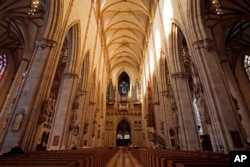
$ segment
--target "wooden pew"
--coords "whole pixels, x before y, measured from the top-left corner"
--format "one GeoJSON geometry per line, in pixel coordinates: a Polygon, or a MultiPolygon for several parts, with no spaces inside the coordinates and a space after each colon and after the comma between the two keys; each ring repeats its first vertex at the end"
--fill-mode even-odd
{"type": "Polygon", "coordinates": [[[177,167],[177,166],[181,167],[182,165],[186,166],[190,166],[192,164],[195,166],[199,166],[199,165],[203,167],[204,164],[214,167],[218,166],[221,167],[229,166],[229,162],[223,161],[222,161],[219,159],[215,160],[203,159],[179,159],[177,160],[167,160],[167,165],[165,166],[170,167],[177,167]]]}
{"type": "Polygon", "coordinates": [[[0,162],[0,166],[2,167],[6,166],[11,167],[18,166],[18,167],[22,166],[31,167],[37,166],[50,167],[84,167],[82,163],[80,162],[64,161],[60,160],[62,161],[49,161],[51,162],[43,161],[38,161],[28,160],[30,161],[24,160],[26,161],[18,161],[0,162]]]}
{"type": "Polygon", "coordinates": [[[10,166],[8,167],[15,166],[21,167],[28,166],[26,167],[35,166],[41,167],[39,166],[48,167],[104,167],[104,166],[113,156],[117,151],[117,149],[95,148],[87,148],[89,149],[67,150],[48,151],[42,152],[33,152],[22,154],[10,155],[0,156],[0,165],[1,167],[10,166]]]}
{"type": "Polygon", "coordinates": [[[195,167],[196,166],[207,164],[214,167],[215,167],[217,163],[219,166],[228,166],[229,164],[229,155],[222,154],[218,154],[213,152],[191,151],[171,150],[159,149],[153,150],[155,149],[141,149],[137,150],[132,150],[132,155],[134,155],[144,166],[145,167],[176,167],[178,164],[178,167],[184,166],[189,167],[192,163],[195,167]]]}
{"type": "Polygon", "coordinates": [[[216,166],[221,167],[229,167],[229,164],[227,163],[208,163],[210,162],[202,163],[188,162],[186,163],[177,163],[176,162],[175,167],[218,167],[216,166]]]}

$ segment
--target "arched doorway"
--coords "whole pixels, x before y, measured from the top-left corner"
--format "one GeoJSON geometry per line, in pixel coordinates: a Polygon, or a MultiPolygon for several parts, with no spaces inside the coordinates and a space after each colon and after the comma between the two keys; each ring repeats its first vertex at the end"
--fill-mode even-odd
{"type": "Polygon", "coordinates": [[[125,120],[123,120],[118,124],[117,128],[116,141],[116,145],[119,146],[126,146],[130,145],[131,141],[131,131],[129,123],[125,120]]]}

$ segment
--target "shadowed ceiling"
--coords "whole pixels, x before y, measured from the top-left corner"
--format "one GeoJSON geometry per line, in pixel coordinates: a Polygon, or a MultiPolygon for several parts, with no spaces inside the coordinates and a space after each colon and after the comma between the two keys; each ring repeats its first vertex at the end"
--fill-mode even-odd
{"type": "Polygon", "coordinates": [[[40,3],[37,9],[39,11],[33,15],[29,15],[31,8],[31,1],[27,0],[0,0],[0,52],[8,52],[8,55],[12,57],[14,64],[17,69],[24,54],[27,56],[27,53],[24,53],[24,50],[29,51],[33,49],[34,44],[33,42],[38,38],[38,34],[43,26],[44,18],[44,11],[42,6],[45,0],[40,0],[40,3]]]}
{"type": "Polygon", "coordinates": [[[232,51],[233,53],[232,55],[228,54],[226,58],[230,65],[232,70],[234,70],[238,58],[241,57],[240,53],[245,50],[248,50],[250,47],[250,0],[222,0],[218,1],[220,5],[219,8],[222,12],[221,14],[217,14],[216,7],[212,4],[212,0],[205,0],[205,16],[204,20],[215,41],[217,45],[218,50],[224,49],[232,51]],[[221,47],[218,43],[221,39],[224,44],[225,48],[221,47]],[[223,35],[218,33],[218,28],[222,29],[223,35]],[[217,38],[224,36],[224,39],[217,38]]]}

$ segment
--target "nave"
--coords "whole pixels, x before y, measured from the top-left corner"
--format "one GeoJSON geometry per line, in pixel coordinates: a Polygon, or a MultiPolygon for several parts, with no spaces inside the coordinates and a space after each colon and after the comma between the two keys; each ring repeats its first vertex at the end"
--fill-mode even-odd
{"type": "Polygon", "coordinates": [[[132,155],[130,151],[126,150],[126,148],[120,148],[119,150],[105,166],[106,167],[143,167],[143,165],[132,155]]]}

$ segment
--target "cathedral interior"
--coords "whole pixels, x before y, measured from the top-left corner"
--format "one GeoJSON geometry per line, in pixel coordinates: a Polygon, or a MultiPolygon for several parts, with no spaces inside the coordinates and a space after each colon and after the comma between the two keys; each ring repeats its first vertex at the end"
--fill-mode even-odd
{"type": "Polygon", "coordinates": [[[171,149],[209,151],[227,153],[231,150],[244,150],[244,143],[250,140],[250,0],[106,0],[0,0],[0,140],[0,153],[5,152],[18,142],[26,151],[45,150],[57,150],[69,148],[74,144],[78,147],[107,147],[128,146],[171,149]]]}

